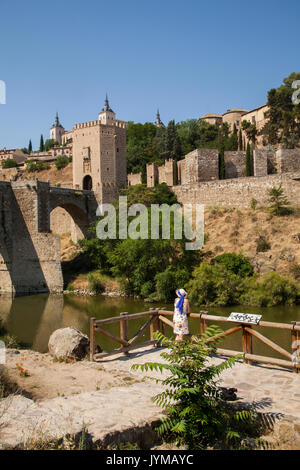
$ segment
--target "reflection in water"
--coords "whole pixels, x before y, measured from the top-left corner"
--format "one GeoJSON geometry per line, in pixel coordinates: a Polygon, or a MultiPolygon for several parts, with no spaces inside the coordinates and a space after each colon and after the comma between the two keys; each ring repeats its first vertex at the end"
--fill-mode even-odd
{"type": "MultiPolygon", "coordinates": [[[[158,308],[156,303],[152,305],[140,300],[117,298],[111,298],[103,296],[87,297],[76,296],[71,294],[65,295],[57,295],[41,294],[39,295],[13,298],[0,296],[0,320],[8,333],[17,337],[18,342],[40,352],[46,352],[48,348],[48,340],[53,331],[63,327],[72,326],[89,335],[89,318],[93,317],[100,319],[117,316],[122,312],[135,313],[145,311],[152,307],[158,308]]],[[[300,320],[300,306],[282,306],[270,308],[265,308],[234,306],[236,307],[218,307],[206,309],[211,314],[221,315],[227,317],[233,311],[262,314],[264,320],[286,323],[300,320]]],[[[291,332],[277,329],[255,327],[263,334],[289,351],[291,350],[291,332]]],[[[220,346],[225,349],[232,349],[240,352],[242,347],[241,333],[227,337],[220,346]]],[[[254,338],[253,347],[255,354],[282,357],[254,338]]],[[[146,321],[145,317],[129,322],[129,335],[131,338],[146,321]]],[[[103,349],[107,350],[117,347],[110,339],[97,334],[96,339],[103,349]]],[[[191,319],[190,324],[191,333],[199,333],[199,323],[198,319],[191,319]]],[[[119,336],[119,323],[106,325],[106,329],[119,336]]],[[[148,329],[140,339],[141,342],[149,339],[149,331],[148,329]]],[[[223,323],[217,323],[221,328],[227,329],[229,324],[223,323]]],[[[160,304],[159,307],[164,307],[168,310],[172,310],[173,306],[160,304]]],[[[172,334],[171,328],[166,327],[166,335],[172,334]]],[[[201,310],[192,306],[192,312],[201,310]]]]}

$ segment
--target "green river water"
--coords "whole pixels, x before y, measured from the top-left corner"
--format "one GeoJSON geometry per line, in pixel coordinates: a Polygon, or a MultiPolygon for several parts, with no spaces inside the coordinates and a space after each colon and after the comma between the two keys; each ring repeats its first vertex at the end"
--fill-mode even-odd
{"type": "MultiPolygon", "coordinates": [[[[42,294],[38,295],[13,298],[0,297],[0,318],[2,325],[9,334],[15,336],[20,344],[27,348],[46,353],[49,338],[52,332],[63,327],[72,326],[89,335],[89,318],[94,317],[101,319],[116,316],[123,312],[133,313],[147,311],[151,307],[155,308],[160,307],[172,310],[174,305],[168,304],[150,304],[140,300],[117,298],[112,298],[104,296],[84,297],[71,294],[63,295],[55,295],[42,294]]],[[[265,308],[239,306],[225,307],[204,308],[211,314],[228,317],[232,311],[237,312],[261,314],[264,320],[285,323],[293,321],[300,321],[300,306],[281,306],[270,308],[265,308]]],[[[255,327],[263,334],[287,350],[291,352],[291,335],[289,331],[259,327],[255,327]]],[[[242,342],[240,332],[225,339],[219,347],[238,351],[242,350],[242,342]]],[[[256,354],[284,358],[254,338],[253,347],[253,353],[256,354]]],[[[96,342],[105,350],[114,349],[117,345],[108,338],[96,333],[96,342]]],[[[136,331],[145,323],[145,318],[129,321],[129,337],[133,336],[136,331]]],[[[190,329],[192,333],[199,333],[199,320],[190,318],[190,329]]],[[[119,336],[119,323],[106,325],[106,329],[119,336]]],[[[139,340],[146,342],[149,338],[149,328],[139,340]]],[[[196,313],[202,310],[192,305],[190,310],[196,313]]],[[[227,323],[217,323],[223,329],[229,328],[227,323]]],[[[166,334],[171,336],[172,330],[167,326],[166,334]]]]}

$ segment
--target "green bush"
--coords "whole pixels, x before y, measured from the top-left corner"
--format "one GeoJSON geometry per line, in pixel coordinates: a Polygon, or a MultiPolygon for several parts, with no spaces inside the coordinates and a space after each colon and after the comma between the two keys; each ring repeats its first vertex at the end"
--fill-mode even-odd
{"type": "Polygon", "coordinates": [[[154,402],[165,410],[166,415],[156,429],[159,435],[169,442],[175,442],[177,446],[186,446],[190,450],[203,450],[221,441],[224,449],[243,448],[245,432],[248,428],[252,437],[259,438],[263,428],[258,423],[257,415],[254,410],[237,410],[223,398],[222,391],[218,385],[220,374],[225,370],[233,367],[238,357],[230,358],[216,365],[211,363],[209,356],[215,353],[217,344],[223,338],[213,339],[215,335],[221,332],[218,327],[210,326],[202,336],[182,341],[170,341],[160,333],[155,333],[155,337],[163,346],[167,346],[168,350],[160,355],[166,362],[158,363],[135,364],[131,368],[135,370],[140,369],[146,372],[151,371],[162,372],[167,371],[167,378],[160,380],[165,389],[153,398],[154,402]]]}
{"type": "Polygon", "coordinates": [[[87,277],[89,285],[89,289],[94,292],[98,294],[100,294],[104,292],[105,290],[105,288],[102,282],[102,280],[100,274],[96,272],[91,272],[93,273],[89,273],[87,277]]]}
{"type": "Polygon", "coordinates": [[[181,268],[178,266],[169,265],[166,270],[160,273],[155,276],[156,286],[156,291],[158,299],[162,301],[169,302],[173,301],[176,296],[176,292],[175,292],[177,288],[182,288],[186,285],[190,278],[190,272],[185,268],[181,268]]]}
{"type": "Polygon", "coordinates": [[[57,169],[61,169],[67,166],[72,160],[70,160],[70,158],[64,155],[60,155],[56,158],[55,163],[55,165],[57,169]]]}
{"type": "Polygon", "coordinates": [[[225,266],[219,263],[213,264],[202,262],[200,266],[194,270],[193,277],[188,283],[187,288],[189,295],[190,301],[198,305],[234,305],[239,304],[239,299],[245,288],[241,277],[227,270],[225,266]]]}
{"type": "Polygon", "coordinates": [[[261,281],[253,279],[249,282],[244,294],[240,298],[240,303],[242,304],[263,307],[269,307],[279,305],[291,305],[298,304],[300,300],[300,286],[290,279],[281,276],[277,273],[273,272],[265,275],[261,281]]]}
{"type": "Polygon", "coordinates": [[[225,253],[216,257],[212,261],[212,265],[217,263],[222,265],[229,271],[237,275],[242,276],[252,276],[254,272],[253,268],[248,258],[241,254],[231,253],[225,253]]]}
{"type": "Polygon", "coordinates": [[[29,172],[38,172],[44,170],[50,169],[50,164],[46,162],[39,161],[35,161],[31,159],[26,161],[26,170],[29,172]]]}
{"type": "Polygon", "coordinates": [[[7,169],[17,167],[17,162],[14,160],[9,158],[2,161],[2,169],[7,169]]]}
{"type": "Polygon", "coordinates": [[[290,214],[292,212],[290,208],[287,206],[290,206],[290,203],[284,194],[284,192],[281,185],[278,188],[274,187],[268,191],[269,197],[269,210],[271,215],[277,215],[277,216],[290,214]]]}

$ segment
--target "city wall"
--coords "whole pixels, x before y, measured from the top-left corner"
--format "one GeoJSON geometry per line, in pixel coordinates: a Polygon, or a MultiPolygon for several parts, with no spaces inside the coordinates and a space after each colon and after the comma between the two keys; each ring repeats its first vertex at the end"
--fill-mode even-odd
{"type": "Polygon", "coordinates": [[[241,208],[249,208],[252,199],[256,199],[259,205],[264,206],[268,205],[268,190],[277,187],[281,184],[285,194],[293,206],[300,206],[300,171],[297,173],[291,173],[270,175],[263,177],[248,177],[197,183],[189,185],[173,186],[172,189],[177,196],[179,203],[183,204],[194,203],[203,204],[207,206],[219,206],[241,208]]]}

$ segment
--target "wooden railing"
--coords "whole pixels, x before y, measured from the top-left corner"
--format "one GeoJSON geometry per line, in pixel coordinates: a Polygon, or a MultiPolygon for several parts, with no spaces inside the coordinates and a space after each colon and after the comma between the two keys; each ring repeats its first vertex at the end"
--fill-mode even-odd
{"type": "MultiPolygon", "coordinates": [[[[122,353],[128,355],[129,351],[151,345],[155,347],[159,346],[158,341],[154,339],[153,335],[154,331],[160,331],[165,335],[165,324],[173,328],[173,323],[166,316],[173,316],[173,312],[160,309],[150,309],[149,311],[131,314],[121,312],[120,316],[99,320],[92,318],[90,320],[90,360],[100,359],[109,356],[122,353]],[[98,332],[116,342],[120,344],[120,348],[109,351],[95,354],[95,332],[98,332]],[[128,321],[144,317],[148,321],[137,331],[131,339],[128,338],[128,321]],[[120,335],[119,337],[102,328],[103,325],[110,324],[120,322],[120,335]],[[149,328],[150,332],[150,338],[148,342],[136,343],[137,339],[149,328]]],[[[199,320],[199,330],[200,334],[204,333],[207,327],[209,321],[214,323],[223,322],[231,324],[230,328],[220,334],[226,337],[237,332],[241,331],[242,335],[242,352],[224,349],[217,349],[217,353],[228,356],[235,356],[238,354],[242,354],[245,363],[259,362],[293,368],[295,372],[300,372],[300,322],[292,322],[290,324],[261,321],[257,326],[291,331],[291,352],[289,352],[252,328],[252,326],[246,323],[240,323],[229,321],[224,317],[213,315],[209,315],[207,311],[198,313],[191,313],[189,318],[194,318],[199,320]],[[254,337],[281,355],[286,359],[279,359],[272,357],[261,356],[253,354],[253,349],[252,340],[254,337]]],[[[217,335],[207,341],[211,341],[219,335],[217,335]]]]}

